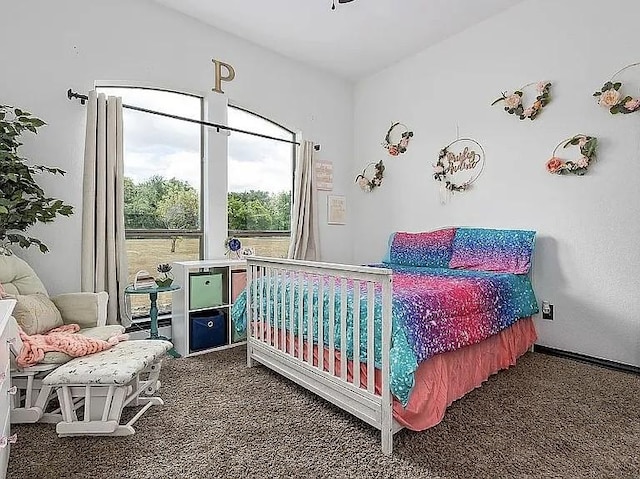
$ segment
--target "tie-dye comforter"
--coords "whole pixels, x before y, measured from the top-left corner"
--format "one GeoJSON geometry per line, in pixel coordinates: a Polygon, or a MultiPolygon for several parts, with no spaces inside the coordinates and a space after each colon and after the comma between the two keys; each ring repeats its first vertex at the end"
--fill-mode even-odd
{"type": "MultiPolygon", "coordinates": [[[[414,384],[414,375],[419,363],[437,354],[458,349],[481,341],[512,325],[520,318],[531,316],[538,311],[537,302],[528,276],[505,273],[387,265],[383,266],[393,270],[393,314],[390,385],[392,393],[405,406],[414,384]]],[[[281,311],[284,297],[284,327],[289,328],[290,323],[289,312],[291,283],[287,280],[271,279],[270,295],[266,294],[266,282],[258,279],[257,295],[265,312],[267,307],[281,311]],[[267,295],[271,301],[267,306],[267,295]]],[[[296,281],[293,286],[294,334],[298,335],[298,321],[299,301],[303,302],[303,337],[308,338],[308,313],[309,303],[306,292],[311,286],[313,293],[312,306],[316,317],[318,309],[318,283],[316,279],[311,282],[305,281],[301,292],[296,281]]],[[[246,331],[246,291],[233,302],[232,317],[236,330],[241,333],[246,331]]],[[[374,311],[376,337],[374,346],[376,367],[381,365],[381,294],[377,290],[374,311]]],[[[349,283],[347,298],[347,357],[353,359],[353,284],[349,283]]],[[[360,361],[366,362],[367,349],[365,333],[366,329],[367,307],[365,297],[361,294],[360,309],[360,361]]],[[[324,288],[323,343],[328,346],[329,313],[329,300],[328,288],[324,288]]],[[[335,294],[335,344],[337,349],[341,347],[340,326],[340,294],[335,294]]],[[[318,343],[318,324],[314,321],[313,340],[318,343]]]]}

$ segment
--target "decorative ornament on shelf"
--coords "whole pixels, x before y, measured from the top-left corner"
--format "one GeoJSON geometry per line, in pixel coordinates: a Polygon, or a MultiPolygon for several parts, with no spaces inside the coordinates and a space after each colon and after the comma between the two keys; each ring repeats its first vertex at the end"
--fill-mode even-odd
{"type": "Polygon", "coordinates": [[[362,190],[366,192],[370,192],[376,188],[382,185],[384,171],[385,167],[381,159],[378,163],[369,163],[355,179],[355,181],[362,190]],[[372,176],[370,167],[374,167],[373,175],[372,176]]]}
{"type": "Polygon", "coordinates": [[[388,152],[392,156],[397,156],[402,153],[406,152],[410,140],[414,134],[413,132],[409,130],[407,126],[398,122],[394,122],[385,135],[385,140],[382,145],[388,152]]]}
{"type": "Polygon", "coordinates": [[[440,150],[437,162],[433,167],[433,176],[435,180],[441,183],[441,202],[445,204],[448,193],[466,191],[477,179],[481,174],[483,170],[485,161],[485,153],[483,147],[475,140],[471,138],[461,138],[452,142],[440,150]]]}
{"type": "Polygon", "coordinates": [[[227,255],[230,257],[234,257],[237,259],[241,259],[240,251],[242,247],[241,241],[237,238],[232,236],[225,239],[225,247],[227,250],[227,255]]]}
{"type": "Polygon", "coordinates": [[[596,157],[597,139],[598,138],[582,134],[578,134],[570,138],[565,139],[556,146],[552,154],[552,158],[547,161],[546,168],[549,173],[562,175],[569,174],[573,174],[581,176],[585,174],[596,157]],[[556,151],[564,144],[563,148],[567,148],[570,146],[579,146],[582,157],[574,161],[570,160],[565,161],[556,156],[556,151]]]}
{"type": "Polygon", "coordinates": [[[540,112],[551,100],[550,91],[551,83],[544,81],[536,83],[530,83],[517,90],[512,93],[503,92],[501,97],[490,104],[492,106],[500,102],[504,102],[504,110],[511,114],[515,114],[521,120],[528,118],[533,121],[540,112]],[[532,105],[525,107],[522,101],[524,89],[535,84],[538,95],[532,105]]]}
{"type": "Polygon", "coordinates": [[[604,84],[600,91],[597,91],[592,95],[597,98],[599,105],[609,110],[611,114],[619,114],[617,113],[627,114],[635,112],[640,110],[640,98],[636,98],[626,95],[621,92],[622,82],[615,82],[615,77],[627,69],[633,67],[640,65],[640,62],[628,65],[621,69],[613,75],[609,81],[604,84]]]}
{"type": "Polygon", "coordinates": [[[171,285],[173,281],[173,274],[171,273],[172,267],[169,263],[163,263],[157,265],[157,271],[162,274],[162,277],[156,278],[155,281],[158,287],[167,287],[171,285]]]}

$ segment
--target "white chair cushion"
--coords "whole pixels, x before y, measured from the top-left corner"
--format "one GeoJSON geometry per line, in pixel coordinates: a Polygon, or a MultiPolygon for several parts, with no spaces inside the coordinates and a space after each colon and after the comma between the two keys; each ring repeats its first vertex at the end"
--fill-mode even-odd
{"type": "MultiPolygon", "coordinates": [[[[77,334],[81,334],[85,336],[103,340],[107,340],[113,336],[124,333],[125,329],[122,325],[108,325],[107,326],[95,327],[80,329],[77,334]]],[[[72,357],[62,352],[49,352],[45,354],[44,358],[41,362],[41,364],[63,364],[73,359],[72,357]]]]}
{"type": "Polygon", "coordinates": [[[164,356],[172,346],[171,342],[160,340],[131,340],[119,343],[111,349],[87,356],[76,358],[61,366],[51,373],[42,381],[47,386],[73,385],[124,385],[129,383],[141,372],[164,356]]]}

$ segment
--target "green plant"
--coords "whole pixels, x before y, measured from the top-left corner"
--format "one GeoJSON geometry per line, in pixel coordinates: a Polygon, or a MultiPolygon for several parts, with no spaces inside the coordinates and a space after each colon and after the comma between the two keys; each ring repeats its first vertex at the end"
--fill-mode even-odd
{"type": "Polygon", "coordinates": [[[69,216],[73,213],[73,207],[60,200],[46,196],[44,191],[36,182],[34,177],[44,172],[65,175],[65,170],[39,165],[26,165],[27,159],[20,156],[19,151],[21,135],[26,131],[37,134],[37,129],[45,125],[43,121],[35,117],[30,113],[10,106],[0,105],[0,248],[14,243],[25,249],[37,244],[41,252],[46,253],[49,249],[40,239],[24,234],[35,223],[51,223],[58,215],[69,216]]]}

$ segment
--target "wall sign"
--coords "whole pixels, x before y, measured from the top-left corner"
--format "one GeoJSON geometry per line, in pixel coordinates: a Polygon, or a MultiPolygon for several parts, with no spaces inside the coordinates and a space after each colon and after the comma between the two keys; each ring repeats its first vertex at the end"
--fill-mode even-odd
{"type": "Polygon", "coordinates": [[[467,190],[470,186],[481,174],[483,170],[485,161],[485,153],[483,148],[476,140],[469,138],[462,138],[456,140],[440,150],[437,163],[433,167],[433,178],[441,183],[441,201],[446,203],[446,195],[443,193],[460,192],[467,190]]]}
{"type": "Polygon", "coordinates": [[[327,212],[328,210],[328,224],[338,225],[342,225],[346,224],[346,198],[343,196],[335,196],[331,195],[327,197],[328,199],[327,212]]]}
{"type": "Polygon", "coordinates": [[[316,189],[323,191],[333,191],[333,164],[331,161],[319,160],[315,162],[315,171],[316,189]]]}
{"type": "Polygon", "coordinates": [[[219,93],[223,94],[224,92],[222,89],[222,81],[229,82],[234,81],[235,75],[235,70],[230,64],[214,59],[213,58],[213,62],[215,66],[214,76],[215,82],[215,86],[212,90],[219,93]],[[223,77],[222,71],[223,67],[226,71],[223,77]]]}

